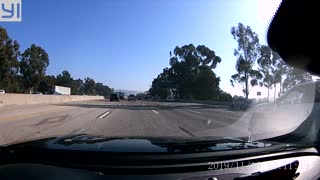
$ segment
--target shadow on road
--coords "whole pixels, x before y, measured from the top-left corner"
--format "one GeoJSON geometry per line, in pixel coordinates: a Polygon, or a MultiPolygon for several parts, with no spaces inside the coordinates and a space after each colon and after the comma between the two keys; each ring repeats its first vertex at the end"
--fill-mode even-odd
{"type": "Polygon", "coordinates": [[[57,104],[57,106],[73,106],[87,108],[102,108],[117,109],[136,110],[165,110],[184,109],[191,109],[195,110],[200,109],[198,110],[205,109],[214,109],[212,108],[219,109],[223,109],[227,110],[232,111],[231,109],[225,106],[217,105],[194,104],[189,104],[189,105],[182,103],[177,104],[173,103],[153,104],[143,104],[145,105],[137,104],[121,104],[123,105],[115,104],[102,104],[86,103],[80,102],[82,103],[75,103],[61,104],[57,104]]]}

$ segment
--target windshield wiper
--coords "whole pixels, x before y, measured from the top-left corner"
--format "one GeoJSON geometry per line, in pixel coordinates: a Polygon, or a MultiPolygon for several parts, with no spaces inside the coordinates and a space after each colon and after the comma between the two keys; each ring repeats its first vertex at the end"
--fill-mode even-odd
{"type": "Polygon", "coordinates": [[[244,149],[255,148],[266,147],[266,145],[270,145],[260,142],[249,142],[244,140],[238,139],[219,137],[208,137],[204,138],[184,141],[170,142],[164,142],[152,143],[167,149],[167,151],[173,153],[184,153],[205,152],[209,152],[225,150],[235,150],[244,149]]]}

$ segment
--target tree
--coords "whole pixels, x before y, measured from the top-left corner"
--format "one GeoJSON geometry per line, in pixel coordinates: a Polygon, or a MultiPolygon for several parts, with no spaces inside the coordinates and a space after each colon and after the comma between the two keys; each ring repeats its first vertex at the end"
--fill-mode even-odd
{"type": "Polygon", "coordinates": [[[220,79],[218,76],[217,78],[215,74],[210,68],[210,67],[205,66],[201,66],[199,69],[199,73],[196,78],[194,84],[193,82],[193,87],[192,92],[195,99],[200,100],[214,100],[218,99],[220,90],[219,85],[220,79]]]}
{"type": "Polygon", "coordinates": [[[96,83],[95,88],[96,92],[98,95],[102,95],[104,90],[104,86],[103,83],[98,83],[100,82],[96,83]]]}
{"type": "Polygon", "coordinates": [[[272,56],[273,66],[273,72],[275,80],[275,84],[278,83],[280,84],[280,90],[279,95],[283,93],[283,91],[285,91],[296,85],[305,81],[312,80],[312,78],[311,74],[297,68],[293,67],[290,66],[285,63],[276,52],[273,52],[273,58],[272,56]]]}
{"type": "Polygon", "coordinates": [[[296,85],[305,81],[307,81],[312,80],[312,76],[304,71],[294,67],[290,67],[288,66],[287,74],[286,77],[283,82],[283,86],[282,87],[284,91],[288,90],[289,89],[295,85],[296,85]]]}
{"type": "Polygon", "coordinates": [[[80,79],[73,80],[71,91],[71,94],[76,95],[82,95],[84,92],[84,85],[83,80],[79,78],[80,79]]]}
{"type": "Polygon", "coordinates": [[[165,68],[162,73],[159,74],[158,77],[153,80],[152,85],[149,91],[150,95],[153,96],[158,96],[163,99],[170,95],[170,88],[173,88],[174,86],[173,81],[170,81],[170,79],[172,75],[169,69],[170,68],[165,68]]]}
{"type": "Polygon", "coordinates": [[[41,80],[39,84],[38,91],[39,91],[45,94],[52,94],[54,91],[53,87],[55,86],[56,81],[56,77],[52,75],[46,75],[42,81],[41,80]]]}
{"type": "Polygon", "coordinates": [[[31,47],[24,51],[21,58],[20,67],[20,72],[22,75],[24,85],[25,89],[29,89],[29,93],[37,89],[41,80],[43,80],[45,75],[46,69],[48,67],[49,63],[49,59],[48,55],[45,50],[38,46],[34,45],[36,44],[32,44],[31,47]]]}
{"type": "Polygon", "coordinates": [[[71,88],[71,94],[74,95],[79,95],[84,93],[84,84],[82,79],[78,79],[74,80],[74,79],[71,75],[67,70],[64,70],[61,74],[57,75],[56,81],[56,85],[60,86],[69,87],[71,88]]]}
{"type": "Polygon", "coordinates": [[[167,72],[171,73],[169,81],[174,82],[175,86],[174,88],[176,89],[181,98],[190,99],[196,98],[197,99],[210,99],[215,97],[217,90],[219,90],[219,83],[220,79],[216,77],[212,70],[216,68],[217,64],[221,62],[221,58],[216,55],[214,51],[203,45],[200,45],[196,47],[192,44],[191,44],[180,47],[176,47],[173,52],[174,56],[170,58],[170,63],[171,67],[167,72]]]}
{"type": "Polygon", "coordinates": [[[101,96],[108,97],[110,96],[112,92],[111,88],[110,88],[102,83],[96,83],[95,88],[97,94],[101,96]]]}
{"type": "Polygon", "coordinates": [[[192,44],[188,44],[181,47],[176,46],[172,54],[170,50],[170,68],[163,69],[163,72],[158,75],[158,77],[153,80],[152,85],[148,93],[153,96],[158,96],[164,99],[168,96],[172,94],[178,97],[185,99],[195,99],[202,100],[217,99],[219,95],[219,86],[220,78],[216,77],[215,73],[211,70],[216,68],[217,64],[221,62],[221,58],[216,55],[214,51],[203,45],[200,45],[196,47],[192,44]]]}
{"type": "Polygon", "coordinates": [[[95,95],[98,91],[100,95],[109,96],[113,90],[109,87],[100,83],[97,84],[97,88],[94,80],[90,78],[86,78],[84,83],[81,79],[74,80],[69,72],[65,70],[56,77],[54,76],[46,76],[46,70],[49,65],[49,57],[45,50],[39,46],[33,44],[21,54],[19,50],[20,47],[17,41],[11,39],[4,28],[0,27],[0,89],[4,89],[7,92],[19,93],[29,91],[29,93],[36,91],[40,91],[44,93],[49,93],[53,91],[53,86],[57,85],[69,87],[71,88],[71,94],[81,94],[85,93],[95,95]]]}
{"type": "Polygon", "coordinates": [[[289,66],[285,64],[285,63],[276,52],[272,51],[272,60],[273,68],[272,72],[274,76],[275,89],[274,90],[274,102],[276,99],[276,84],[279,83],[280,85],[279,84],[280,89],[278,97],[279,96],[282,94],[282,89],[283,89],[282,85],[284,77],[285,77],[287,72],[288,72],[289,68],[289,66]]]}
{"type": "Polygon", "coordinates": [[[247,99],[250,92],[249,86],[249,80],[252,87],[258,85],[258,81],[263,77],[259,71],[253,69],[253,65],[254,65],[259,55],[259,50],[260,48],[258,35],[254,32],[252,30],[249,26],[245,26],[240,22],[237,27],[231,27],[231,33],[233,37],[238,43],[237,49],[234,49],[234,55],[238,57],[237,61],[236,66],[237,73],[231,76],[230,82],[234,87],[234,83],[238,83],[242,85],[242,91],[247,99]]]}
{"type": "Polygon", "coordinates": [[[56,85],[61,86],[68,87],[72,88],[73,84],[73,79],[70,73],[66,70],[65,69],[62,73],[62,74],[57,75],[56,80],[56,85]]]}
{"type": "Polygon", "coordinates": [[[88,95],[96,95],[96,91],[95,88],[96,84],[94,80],[88,77],[84,79],[84,93],[88,95]]]}
{"type": "Polygon", "coordinates": [[[13,40],[8,36],[7,31],[3,28],[0,27],[0,88],[4,88],[6,92],[19,92],[21,91],[20,82],[21,77],[18,77],[19,65],[18,59],[20,55],[19,47],[20,47],[17,41],[13,40]]]}
{"type": "Polygon", "coordinates": [[[55,85],[57,81],[55,76],[51,75],[47,75],[46,77],[45,75],[45,79],[44,77],[45,81],[49,87],[51,87],[55,86],[55,85]]]}
{"type": "Polygon", "coordinates": [[[228,93],[221,90],[220,89],[219,95],[220,93],[219,97],[219,101],[229,102],[232,101],[232,96],[228,93]]]}
{"type": "MultiPolygon", "coordinates": [[[[272,57],[272,51],[268,46],[262,45],[260,48],[260,56],[257,62],[259,66],[259,70],[263,76],[263,78],[261,84],[268,89],[268,97],[267,101],[269,101],[269,92],[273,85],[276,85],[275,78],[273,73],[274,71],[272,57]]],[[[276,91],[276,86],[275,89],[276,91]]]]}

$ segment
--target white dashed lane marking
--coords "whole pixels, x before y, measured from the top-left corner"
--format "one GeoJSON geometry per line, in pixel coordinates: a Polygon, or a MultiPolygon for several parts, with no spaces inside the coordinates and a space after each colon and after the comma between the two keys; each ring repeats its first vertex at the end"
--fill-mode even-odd
{"type": "Polygon", "coordinates": [[[154,113],[158,114],[160,113],[154,110],[152,110],[154,113]]]}
{"type": "Polygon", "coordinates": [[[202,114],[199,112],[191,110],[187,110],[187,111],[198,114],[202,114]]]}
{"type": "Polygon", "coordinates": [[[97,118],[102,119],[106,117],[106,116],[110,114],[110,112],[106,112],[104,113],[97,117],[97,118]]]}

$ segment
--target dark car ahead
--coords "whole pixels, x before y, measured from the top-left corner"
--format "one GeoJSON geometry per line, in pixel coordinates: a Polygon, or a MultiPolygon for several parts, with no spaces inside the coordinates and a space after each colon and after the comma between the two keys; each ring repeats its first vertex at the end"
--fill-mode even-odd
{"type": "Polygon", "coordinates": [[[119,98],[117,94],[111,94],[110,97],[110,102],[115,101],[119,101],[119,98]]]}

